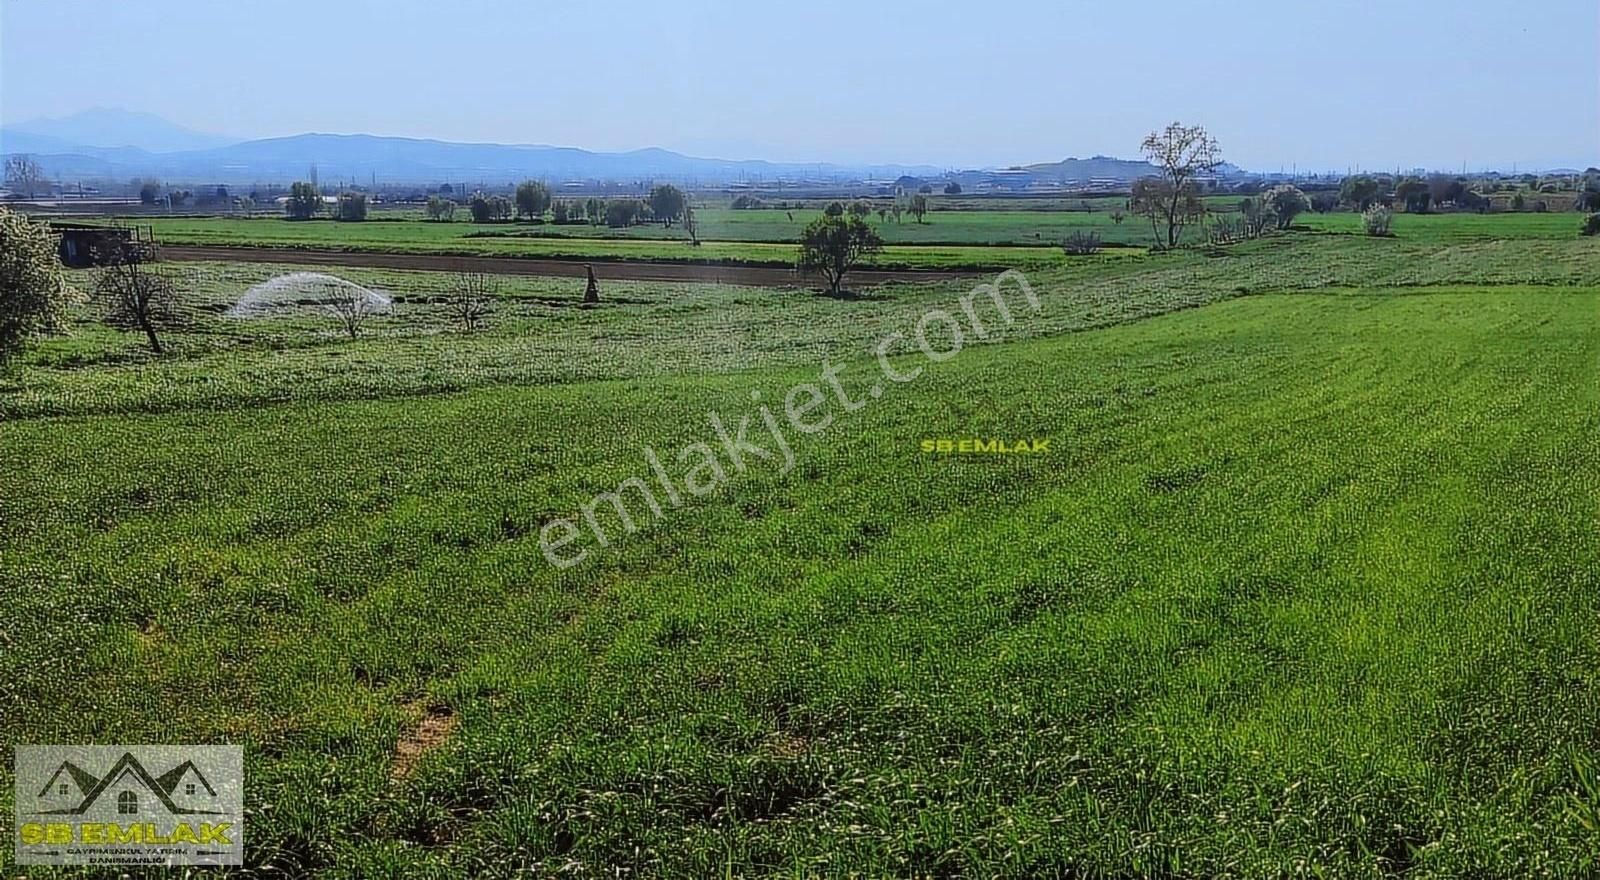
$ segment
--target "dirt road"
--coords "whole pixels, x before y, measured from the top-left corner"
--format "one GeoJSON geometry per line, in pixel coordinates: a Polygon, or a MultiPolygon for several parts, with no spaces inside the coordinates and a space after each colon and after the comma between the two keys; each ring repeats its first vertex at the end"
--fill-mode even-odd
{"type": "MultiPolygon", "coordinates": [[[[250,262],[456,272],[463,271],[490,274],[571,277],[584,277],[590,265],[601,280],[675,281],[773,287],[818,286],[822,281],[787,268],[688,264],[684,263],[632,261],[585,261],[502,257],[352,252],[306,249],[165,245],[161,247],[161,258],[178,261],[250,262]]],[[[977,277],[977,273],[918,270],[858,270],[849,276],[851,286],[872,286],[889,282],[936,281],[977,277]]]]}

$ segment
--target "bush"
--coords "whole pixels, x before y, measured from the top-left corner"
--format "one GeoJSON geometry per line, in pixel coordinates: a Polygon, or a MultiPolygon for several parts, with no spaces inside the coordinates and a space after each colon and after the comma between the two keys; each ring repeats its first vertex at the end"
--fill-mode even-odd
{"type": "Polygon", "coordinates": [[[57,330],[64,325],[66,308],[70,295],[57,254],[57,239],[46,224],[33,222],[23,215],[0,207],[0,366],[19,352],[27,339],[37,332],[57,330]]]}
{"type": "Polygon", "coordinates": [[[1382,206],[1373,206],[1363,213],[1363,221],[1366,234],[1370,236],[1386,237],[1391,235],[1391,228],[1392,214],[1390,210],[1382,206]]]}
{"type": "Polygon", "coordinates": [[[1585,219],[1582,230],[1583,236],[1593,236],[1600,235],[1600,212],[1590,213],[1585,219]]]}
{"type": "Polygon", "coordinates": [[[1538,200],[1532,203],[1531,208],[1532,212],[1537,213],[1546,213],[1549,209],[1548,203],[1544,200],[1538,200]]]}
{"type": "Polygon", "coordinates": [[[1101,246],[1101,241],[1098,232],[1087,232],[1079,230],[1074,232],[1065,239],[1062,246],[1065,253],[1071,256],[1083,256],[1092,255],[1098,252],[1101,246]]]}
{"type": "Polygon", "coordinates": [[[764,206],[762,200],[748,195],[742,195],[733,200],[730,208],[737,210],[759,209],[764,206]]]}

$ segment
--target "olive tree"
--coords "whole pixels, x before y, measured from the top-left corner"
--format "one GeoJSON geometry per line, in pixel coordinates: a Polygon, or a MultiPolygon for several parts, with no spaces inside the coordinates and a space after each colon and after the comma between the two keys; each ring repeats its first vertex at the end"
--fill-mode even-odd
{"type": "Polygon", "coordinates": [[[803,271],[819,271],[829,283],[829,295],[837,297],[841,295],[841,285],[848,272],[856,266],[863,257],[881,251],[882,240],[866,221],[857,216],[825,215],[808,225],[802,233],[799,266],[803,271]]]}
{"type": "Polygon", "coordinates": [[[654,218],[662,222],[664,226],[669,227],[683,216],[687,201],[684,193],[676,187],[669,184],[663,184],[653,188],[649,195],[648,202],[654,218]]]}
{"type": "Polygon", "coordinates": [[[19,353],[28,339],[37,333],[59,330],[65,323],[65,311],[71,297],[57,253],[58,240],[46,224],[31,221],[23,215],[0,207],[0,367],[19,353]]]}

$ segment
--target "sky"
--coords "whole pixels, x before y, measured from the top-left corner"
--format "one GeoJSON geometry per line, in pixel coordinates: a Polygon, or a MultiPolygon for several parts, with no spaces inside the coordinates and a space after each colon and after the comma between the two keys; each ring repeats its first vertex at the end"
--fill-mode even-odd
{"type": "Polygon", "coordinates": [[[746,0],[537,0],[76,0],[0,0],[0,123],[108,106],[150,112],[197,130],[247,138],[325,132],[431,137],[444,140],[550,144],[613,151],[655,146],[717,158],[928,164],[952,168],[1000,166],[1096,155],[1134,156],[1144,134],[1173,120],[1206,125],[1233,163],[1258,171],[1526,168],[1600,166],[1600,1],[1560,0],[1514,3],[1480,0],[991,0],[985,3],[815,0],[793,5],[746,0]]]}

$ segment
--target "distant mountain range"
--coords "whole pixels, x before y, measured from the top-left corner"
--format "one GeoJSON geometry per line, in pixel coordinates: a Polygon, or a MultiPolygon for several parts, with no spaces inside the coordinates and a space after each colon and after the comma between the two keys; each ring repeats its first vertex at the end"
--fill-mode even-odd
{"type": "Polygon", "coordinates": [[[468,143],[368,135],[309,134],[244,141],[184,129],[153,115],[117,110],[92,110],[61,118],[0,126],[0,154],[31,153],[52,179],[120,179],[149,176],[175,181],[241,184],[302,179],[314,164],[322,181],[444,182],[497,184],[528,176],[558,179],[627,181],[661,179],[709,183],[747,180],[888,178],[943,175],[943,169],[927,165],[850,165],[697,158],[654,147],[623,153],[596,152],[570,147],[468,143]]]}
{"type": "MultiPolygon", "coordinates": [[[[698,158],[655,147],[617,154],[567,147],[454,142],[361,134],[304,134],[287,137],[245,140],[190,130],[153,114],[101,108],[62,117],[0,126],[0,153],[34,155],[50,178],[65,180],[156,178],[172,182],[241,184],[282,183],[307,177],[314,164],[323,182],[443,183],[500,185],[526,176],[558,180],[609,181],[669,180],[698,184],[789,181],[844,181],[951,178],[969,187],[1017,189],[1093,181],[1130,181],[1155,172],[1147,162],[1100,156],[1004,168],[953,172],[930,165],[854,165],[698,158]]],[[[1246,173],[1229,164],[1220,170],[1226,177],[1246,173]]]]}

